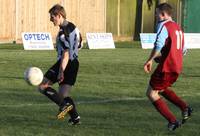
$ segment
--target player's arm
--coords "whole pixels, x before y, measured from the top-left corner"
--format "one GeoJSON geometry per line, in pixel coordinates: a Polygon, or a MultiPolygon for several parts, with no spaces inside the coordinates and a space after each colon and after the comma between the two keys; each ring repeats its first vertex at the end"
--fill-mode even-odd
{"type": "Polygon", "coordinates": [[[62,45],[63,50],[64,49],[62,53],[60,66],[59,71],[58,78],[59,82],[62,82],[64,79],[64,72],[67,66],[69,59],[69,43],[66,39],[66,38],[64,34],[63,33],[60,37],[60,41],[61,40],[63,44],[62,45]]]}
{"type": "Polygon", "coordinates": [[[160,52],[163,47],[164,47],[166,39],[168,38],[168,32],[165,26],[160,26],[159,30],[158,28],[157,36],[156,40],[154,44],[155,45],[149,57],[145,63],[144,66],[144,70],[147,74],[148,73],[150,72],[152,68],[153,60],[155,60],[158,64],[159,62],[161,57],[160,52]]]}
{"type": "Polygon", "coordinates": [[[83,45],[82,38],[82,36],[80,32],[78,33],[79,37],[79,41],[78,48],[79,50],[82,49],[83,45]]]}
{"type": "Polygon", "coordinates": [[[147,74],[148,73],[151,71],[153,62],[154,59],[159,56],[160,52],[158,51],[154,48],[152,49],[154,50],[152,50],[150,55],[147,61],[145,62],[144,66],[144,70],[147,74]]]}
{"type": "Polygon", "coordinates": [[[64,72],[67,66],[69,59],[69,50],[67,49],[65,50],[64,50],[62,55],[61,60],[59,71],[58,78],[59,82],[62,82],[64,79],[64,72]]]}

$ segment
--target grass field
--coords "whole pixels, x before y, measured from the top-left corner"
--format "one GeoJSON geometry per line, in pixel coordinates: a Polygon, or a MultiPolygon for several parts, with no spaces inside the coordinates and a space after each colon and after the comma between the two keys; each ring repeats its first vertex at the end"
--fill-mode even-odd
{"type": "MultiPolygon", "coordinates": [[[[44,96],[38,92],[36,88],[26,84],[23,78],[23,73],[26,68],[32,66],[40,67],[45,72],[55,61],[56,55],[56,51],[24,51],[21,45],[0,45],[0,136],[169,136],[200,136],[200,108],[199,104],[200,96],[200,50],[190,50],[187,56],[184,57],[184,71],[174,86],[174,90],[189,103],[195,109],[191,119],[179,129],[174,132],[168,132],[166,120],[158,114],[146,97],[145,92],[147,86],[149,75],[143,72],[143,64],[151,50],[142,50],[137,42],[125,42],[116,44],[118,48],[114,50],[94,50],[82,49],[79,54],[80,68],[77,82],[71,94],[77,103],[78,111],[80,112],[82,124],[78,126],[68,126],[67,120],[61,121],[56,120],[56,116],[58,108],[44,96]]],[[[178,108],[168,103],[172,111],[173,111],[180,120],[180,112],[178,108]]],[[[59,86],[55,85],[55,89],[59,86]]]]}

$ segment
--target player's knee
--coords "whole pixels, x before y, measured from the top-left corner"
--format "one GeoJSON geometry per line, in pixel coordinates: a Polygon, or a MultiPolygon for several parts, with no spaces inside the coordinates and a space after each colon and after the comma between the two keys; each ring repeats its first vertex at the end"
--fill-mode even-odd
{"type": "Polygon", "coordinates": [[[156,96],[155,95],[153,91],[149,93],[148,92],[148,96],[151,100],[152,99],[156,96]]]}
{"type": "Polygon", "coordinates": [[[150,99],[154,97],[154,95],[152,91],[150,92],[151,91],[147,91],[146,94],[146,96],[150,99]]]}
{"type": "Polygon", "coordinates": [[[157,99],[159,96],[158,92],[154,90],[150,90],[152,91],[147,91],[147,93],[146,94],[149,99],[153,101],[157,99]]]}
{"type": "Polygon", "coordinates": [[[39,92],[43,93],[45,89],[49,87],[48,84],[40,84],[38,87],[39,92]]]}

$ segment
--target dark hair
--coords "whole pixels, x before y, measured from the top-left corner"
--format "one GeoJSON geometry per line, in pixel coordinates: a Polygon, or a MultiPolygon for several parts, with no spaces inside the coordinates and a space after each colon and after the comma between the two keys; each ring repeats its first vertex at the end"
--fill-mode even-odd
{"type": "Polygon", "coordinates": [[[49,11],[50,14],[55,15],[55,16],[59,14],[65,19],[66,19],[66,13],[64,7],[59,4],[57,4],[53,6],[49,11]]]}
{"type": "Polygon", "coordinates": [[[172,14],[172,9],[171,5],[170,5],[167,3],[162,3],[158,5],[157,8],[161,14],[167,13],[167,14],[171,16],[172,14]]]}

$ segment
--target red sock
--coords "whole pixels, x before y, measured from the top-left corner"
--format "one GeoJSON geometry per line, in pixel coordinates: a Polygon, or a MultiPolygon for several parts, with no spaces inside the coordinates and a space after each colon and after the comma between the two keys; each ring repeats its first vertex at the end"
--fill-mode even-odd
{"type": "Polygon", "coordinates": [[[186,109],[187,105],[182,99],[175,94],[176,93],[171,90],[167,88],[168,89],[166,89],[161,93],[162,95],[163,96],[168,100],[174,104],[178,107],[183,111],[186,109]]]}
{"type": "Polygon", "coordinates": [[[164,117],[171,123],[175,122],[176,121],[176,117],[172,114],[167,105],[161,98],[157,100],[158,101],[153,102],[153,104],[158,111],[159,113],[160,111],[160,114],[164,117]]]}

